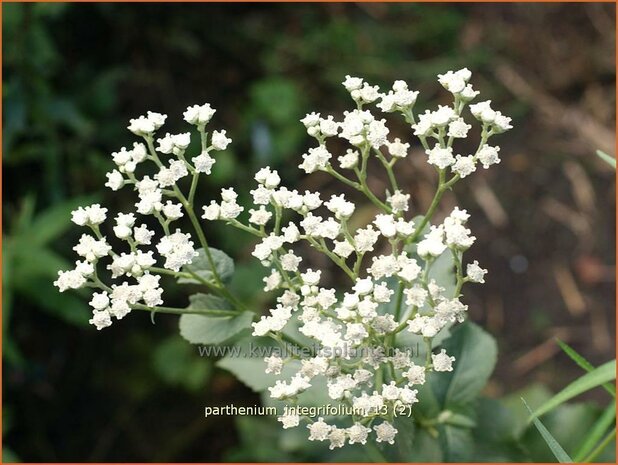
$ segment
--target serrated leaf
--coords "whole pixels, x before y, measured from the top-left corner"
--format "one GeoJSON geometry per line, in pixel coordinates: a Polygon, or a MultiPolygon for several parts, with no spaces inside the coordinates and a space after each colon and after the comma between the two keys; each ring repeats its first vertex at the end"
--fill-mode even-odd
{"type": "MultiPolygon", "coordinates": [[[[193,314],[185,314],[180,317],[179,322],[179,327],[181,336],[191,343],[207,345],[219,344],[228,340],[250,326],[254,315],[252,312],[243,312],[235,316],[208,316],[193,314]]],[[[189,309],[214,310],[220,310],[229,308],[229,304],[224,300],[218,297],[207,294],[196,294],[190,297],[190,302],[189,309]]]]}
{"type": "Polygon", "coordinates": [[[542,405],[534,412],[530,419],[541,416],[559,405],[576,396],[587,391],[604,384],[616,378],[616,360],[612,360],[602,365],[590,372],[582,376],[574,381],[565,388],[542,405]]]}
{"type": "MultiPolygon", "coordinates": [[[[554,455],[558,459],[560,463],[572,463],[573,461],[571,458],[562,447],[551,434],[536,416],[533,420],[535,426],[541,435],[543,439],[554,455]]],[[[532,415],[532,412],[525,400],[522,397],[521,399],[527,409],[532,415]]]]}
{"type": "Polygon", "coordinates": [[[497,346],[494,338],[477,325],[468,321],[452,330],[452,336],[445,340],[441,347],[445,349],[448,354],[456,358],[452,372],[433,373],[430,379],[432,388],[444,409],[450,409],[471,401],[481,392],[493,370],[497,359],[497,346]]]}
{"type": "MultiPolygon", "coordinates": [[[[198,256],[193,259],[192,263],[182,267],[182,271],[186,273],[193,273],[207,281],[214,282],[214,276],[209,258],[203,248],[197,249],[198,256]]],[[[229,281],[234,272],[234,261],[224,252],[214,248],[209,248],[209,252],[216,271],[220,279],[225,282],[229,281]]],[[[200,281],[194,278],[180,277],[177,282],[184,284],[200,284],[200,281]]]]}

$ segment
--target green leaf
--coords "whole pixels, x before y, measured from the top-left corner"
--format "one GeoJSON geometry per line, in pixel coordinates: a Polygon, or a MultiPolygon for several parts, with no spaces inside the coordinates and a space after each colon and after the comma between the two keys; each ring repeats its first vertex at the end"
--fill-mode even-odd
{"type": "Polygon", "coordinates": [[[615,379],[616,375],[616,360],[612,360],[577,379],[568,386],[539,407],[530,418],[531,421],[534,417],[538,417],[546,413],[566,401],[582,393],[615,379]]]}
{"type": "Polygon", "coordinates": [[[218,361],[215,365],[230,372],[234,375],[244,384],[255,392],[262,392],[268,387],[274,385],[275,378],[270,374],[265,373],[266,365],[263,360],[251,358],[240,358],[228,356],[218,361]]]}
{"type": "Polygon", "coordinates": [[[477,325],[468,321],[454,329],[450,338],[446,339],[441,347],[445,349],[448,354],[456,358],[452,372],[433,373],[429,378],[436,397],[444,409],[453,409],[476,398],[484,387],[494,368],[497,357],[497,346],[494,338],[477,325]]]}
{"type": "Polygon", "coordinates": [[[58,237],[72,226],[75,226],[71,222],[71,212],[80,206],[88,205],[96,201],[96,197],[92,196],[86,197],[77,197],[55,205],[47,209],[36,215],[25,233],[28,243],[39,246],[46,244],[58,237]]]}
{"type": "Polygon", "coordinates": [[[453,426],[464,428],[473,428],[477,426],[476,420],[465,414],[447,411],[448,415],[444,420],[444,423],[453,426]]]}
{"type": "Polygon", "coordinates": [[[414,445],[416,433],[416,427],[413,419],[404,416],[400,417],[396,417],[393,422],[393,426],[398,430],[396,444],[395,442],[397,454],[395,462],[406,462],[412,460],[416,452],[414,445]]]}
{"type": "Polygon", "coordinates": [[[414,456],[409,458],[410,461],[415,462],[436,463],[444,461],[444,453],[437,438],[433,436],[425,429],[419,428],[415,434],[414,443],[414,456]]]}
{"type": "MultiPolygon", "coordinates": [[[[535,426],[550,449],[556,458],[561,463],[572,463],[573,461],[570,457],[542,423],[536,417],[533,420],[535,426]]],[[[532,415],[532,410],[528,406],[528,405],[522,397],[521,399],[527,409],[532,415]]]]}
{"type": "Polygon", "coordinates": [[[91,316],[91,312],[83,297],[67,292],[63,293],[59,293],[57,288],[53,286],[50,280],[40,278],[35,276],[26,287],[21,284],[16,288],[25,298],[34,303],[42,310],[70,324],[86,327],[91,316]]]}
{"type": "Polygon", "coordinates": [[[216,363],[217,366],[230,372],[237,378],[252,390],[259,393],[266,390],[266,388],[274,385],[277,378],[285,379],[289,378],[298,371],[299,367],[298,362],[292,362],[287,364],[280,375],[275,375],[265,372],[266,364],[263,359],[269,355],[282,354],[274,351],[278,349],[275,341],[267,337],[247,337],[238,341],[234,347],[230,349],[230,353],[216,363]]]}
{"type": "Polygon", "coordinates": [[[616,167],[616,160],[615,158],[600,150],[597,150],[596,153],[600,158],[611,166],[615,169],[616,167]]]}
{"type": "Polygon", "coordinates": [[[475,409],[477,416],[477,425],[475,429],[475,436],[479,438],[482,442],[503,442],[515,440],[518,434],[517,422],[514,414],[503,402],[493,399],[482,397],[479,399],[475,409]]]}
{"type": "Polygon", "coordinates": [[[550,398],[552,394],[545,385],[538,383],[534,383],[507,395],[502,398],[501,402],[510,412],[513,416],[513,425],[515,437],[519,438],[531,424],[528,421],[528,414],[522,405],[521,401],[521,397],[526,398],[529,405],[534,409],[541,405],[550,398]]]}
{"type": "MultiPolygon", "coordinates": [[[[529,461],[518,441],[518,423],[515,413],[502,402],[495,399],[481,397],[476,404],[475,409],[477,426],[472,431],[476,447],[471,462],[522,462],[529,461]]],[[[522,406],[519,402],[518,407],[522,406]]]]}
{"type": "Polygon", "coordinates": [[[574,455],[574,460],[577,462],[581,462],[594,448],[596,444],[600,441],[611,426],[615,426],[616,410],[616,403],[614,399],[605,410],[599,419],[595,423],[578,448],[574,455]]]}
{"type": "MultiPolygon", "coordinates": [[[[252,312],[243,312],[235,316],[226,316],[218,317],[193,314],[185,314],[180,317],[179,321],[180,335],[192,344],[202,344],[206,345],[215,344],[219,344],[228,340],[250,326],[254,315],[252,312]]],[[[190,297],[190,302],[189,309],[225,309],[230,307],[225,300],[215,296],[206,294],[195,294],[190,297]]]]}
{"type": "MultiPolygon", "coordinates": [[[[593,371],[595,367],[582,356],[576,352],[573,348],[559,339],[556,339],[556,341],[563,351],[574,361],[582,368],[588,372],[593,371]]],[[[602,385],[606,391],[607,391],[615,398],[616,391],[614,385],[607,383],[602,385]]]]}
{"type": "Polygon", "coordinates": [[[409,418],[405,416],[397,416],[390,422],[397,430],[396,440],[394,445],[384,444],[374,444],[373,452],[366,447],[362,448],[374,456],[367,456],[371,461],[378,460],[381,456],[380,462],[395,463],[399,463],[416,461],[416,457],[418,450],[416,443],[416,438],[417,426],[413,418],[409,418]]]}
{"type": "Polygon", "coordinates": [[[224,460],[235,462],[288,462],[294,460],[288,451],[281,447],[282,431],[278,423],[267,417],[241,416],[235,418],[236,429],[240,440],[240,444],[232,448],[228,448],[225,453],[224,460]]]}
{"type": "MultiPolygon", "coordinates": [[[[194,258],[191,264],[183,266],[182,271],[193,273],[205,280],[213,282],[214,278],[210,261],[204,249],[202,248],[197,250],[198,256],[194,258]]],[[[208,248],[216,271],[222,281],[226,282],[230,279],[234,272],[234,262],[227,254],[220,250],[212,248],[208,248]]],[[[189,284],[200,284],[199,280],[192,278],[186,278],[182,277],[178,279],[178,283],[189,284]]]]}
{"type": "Polygon", "coordinates": [[[18,456],[10,449],[6,447],[3,447],[2,454],[2,462],[5,463],[18,463],[22,462],[18,456]]]}
{"type": "Polygon", "coordinates": [[[444,461],[447,462],[465,462],[469,460],[474,451],[474,443],[472,433],[469,428],[462,428],[455,426],[447,425],[443,425],[439,427],[440,436],[439,437],[442,448],[445,454],[444,461]]]}
{"type": "Polygon", "coordinates": [[[164,381],[172,385],[180,385],[191,391],[196,391],[203,388],[210,374],[212,367],[212,361],[204,358],[198,357],[194,349],[178,336],[174,336],[169,338],[157,347],[153,355],[153,365],[155,370],[164,381]]]}

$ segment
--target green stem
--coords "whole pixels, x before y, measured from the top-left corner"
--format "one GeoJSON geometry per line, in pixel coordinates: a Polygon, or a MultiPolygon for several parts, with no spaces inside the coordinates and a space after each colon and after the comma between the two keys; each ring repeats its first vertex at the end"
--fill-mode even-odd
{"type": "Polygon", "coordinates": [[[464,280],[462,266],[462,253],[456,251],[452,249],[451,250],[455,262],[456,270],[456,287],[454,293],[453,298],[458,298],[460,295],[462,287],[464,283],[464,280]]]}
{"type": "MultiPolygon", "coordinates": [[[[398,287],[395,305],[395,310],[394,317],[395,321],[399,323],[399,321],[401,314],[401,310],[405,286],[403,282],[399,280],[399,285],[398,287]]],[[[387,346],[391,347],[394,346],[395,341],[395,337],[398,332],[399,326],[389,336],[387,340],[387,346]]],[[[393,377],[394,375],[394,369],[393,371],[393,377]]]]}
{"type": "Polygon", "coordinates": [[[384,167],[387,173],[393,192],[399,191],[398,182],[397,184],[396,178],[393,171],[392,166],[386,159],[380,150],[374,149],[375,154],[384,167]]]}
{"type": "Polygon", "coordinates": [[[431,365],[431,357],[432,351],[431,342],[430,338],[424,337],[424,341],[426,345],[426,355],[425,368],[428,369],[431,365]]]}
{"type": "Polygon", "coordinates": [[[163,313],[180,315],[185,314],[195,314],[207,316],[216,316],[221,317],[238,316],[239,312],[230,310],[214,309],[198,309],[166,307],[159,306],[151,307],[141,304],[133,304],[130,308],[157,313],[163,313]]]}
{"type": "Polygon", "coordinates": [[[317,250],[323,253],[329,257],[338,267],[344,271],[353,282],[356,280],[356,275],[347,265],[344,260],[329,250],[328,249],[323,238],[320,243],[313,238],[308,236],[306,238],[308,242],[314,246],[317,250]]]}
{"type": "Polygon", "coordinates": [[[400,280],[397,294],[395,310],[395,321],[399,321],[400,316],[401,312],[401,307],[405,285],[400,280]]]}
{"type": "Polygon", "coordinates": [[[265,237],[265,233],[251,226],[247,225],[244,224],[235,219],[230,219],[227,224],[229,224],[237,228],[249,233],[258,237],[265,237]]]}
{"type": "Polygon", "coordinates": [[[198,181],[200,172],[195,171],[193,174],[188,200],[190,204],[193,204],[197,186],[198,181]]]}
{"type": "Polygon", "coordinates": [[[357,190],[360,190],[361,187],[359,183],[355,182],[344,176],[338,172],[329,164],[326,168],[326,172],[327,172],[340,181],[349,186],[352,187],[357,190]]]}
{"type": "Polygon", "coordinates": [[[310,347],[309,347],[295,339],[295,338],[283,332],[280,332],[281,340],[296,346],[299,348],[304,349],[310,349],[310,347]]]}
{"type": "MultiPolygon", "coordinates": [[[[218,287],[223,295],[239,309],[247,309],[237,298],[235,298],[225,286],[216,268],[215,263],[210,251],[208,243],[191,204],[187,200],[176,184],[173,188],[175,194],[187,213],[199,240],[201,246],[204,250],[212,273],[218,287]]],[[[153,142],[153,138],[150,136],[145,138],[152,158],[159,167],[163,166],[155,150],[153,142]]]]}
{"type": "Polygon", "coordinates": [[[422,220],[420,224],[416,229],[413,235],[405,242],[412,243],[417,241],[420,235],[429,222],[436,210],[446,189],[445,184],[445,172],[441,169],[439,172],[439,178],[438,187],[430,205],[422,220]]]}
{"type": "Polygon", "coordinates": [[[364,255],[364,253],[358,254],[357,252],[357,257],[353,267],[353,272],[356,277],[358,277],[359,276],[360,268],[361,267],[364,255]]]}

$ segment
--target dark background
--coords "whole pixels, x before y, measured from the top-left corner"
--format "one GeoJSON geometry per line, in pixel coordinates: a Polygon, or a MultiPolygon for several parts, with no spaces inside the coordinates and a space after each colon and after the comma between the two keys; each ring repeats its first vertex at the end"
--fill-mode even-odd
{"type": "MultiPolygon", "coordinates": [[[[256,168],[268,164],[280,170],[288,186],[336,189],[321,173],[302,180],[296,165],[310,141],[298,120],[308,111],[339,112],[351,106],[340,83],[345,74],[358,75],[383,86],[402,78],[421,93],[423,101],[446,103],[448,96],[435,81],[435,74],[465,66],[473,70],[473,85],[514,120],[515,129],[499,138],[503,163],[457,186],[445,202],[445,210],[456,203],[472,212],[471,227],[478,239],[468,255],[490,270],[486,284],[466,291],[471,317],[498,338],[501,354],[488,394],[499,396],[539,381],[555,391],[581,373],[556,347],[554,337],[562,338],[596,365],[615,356],[615,173],[595,156],[595,149],[615,150],[615,5],[607,4],[364,4],[3,4],[3,361],[4,460],[49,461],[208,461],[256,458],[245,447],[233,418],[203,420],[203,405],[255,404],[258,397],[178,338],[176,317],[160,315],[153,326],[147,315],[135,314],[101,333],[86,324],[89,312],[85,298],[57,292],[51,285],[57,270],[74,260],[71,248],[81,232],[69,224],[69,212],[76,205],[99,199],[115,212],[135,202],[127,189],[119,194],[102,188],[112,164],[109,154],[133,140],[125,128],[129,119],[150,110],[168,113],[169,132],[183,129],[181,114],[188,104],[210,102],[217,110],[214,125],[226,128],[234,140],[231,150],[219,157],[214,174],[199,193],[205,204],[223,185],[234,185],[244,192],[256,168]]],[[[261,267],[250,256],[248,238],[216,227],[209,231],[213,243],[236,257],[240,269],[236,282],[244,298],[261,306],[261,267]]],[[[400,172],[401,182],[424,212],[433,193],[435,180],[420,150],[400,172]]],[[[169,300],[182,304],[187,296],[174,288],[166,290],[169,300]]],[[[376,190],[386,181],[379,176],[371,180],[376,190]]]]}

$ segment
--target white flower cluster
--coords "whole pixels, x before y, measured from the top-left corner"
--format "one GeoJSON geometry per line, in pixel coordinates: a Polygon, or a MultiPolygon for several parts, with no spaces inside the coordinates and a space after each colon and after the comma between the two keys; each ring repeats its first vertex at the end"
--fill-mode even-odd
{"type": "MultiPolygon", "coordinates": [[[[453,106],[443,106],[416,116],[413,110],[418,94],[402,81],[396,81],[387,93],[357,77],[347,76],[343,83],[358,107],[339,118],[312,113],[301,120],[318,145],[304,154],[299,168],[308,173],[323,171],[366,195],[379,209],[372,221],[354,230],[350,220],[357,207],[342,194],[323,199],[319,192],[302,192],[282,186],[279,174],[267,166],[256,174],[257,187],[251,192],[256,209],[251,209],[247,225],[237,220],[244,208],[237,204],[235,191],[223,189],[221,203],[213,202],[204,208],[203,219],[223,220],[260,238],[252,254],[271,270],[265,281],[265,291],[281,290],[275,307],[253,324],[253,336],[271,336],[277,340],[289,340],[288,328],[294,327],[318,349],[310,359],[266,357],[267,373],[280,374],[285,365],[294,362],[300,367],[290,379],[278,379],[269,391],[272,398],[295,402],[298,395],[311,388],[318,377],[326,380],[329,398],[354,408],[356,413],[347,429],[328,423],[326,418],[306,419],[311,441],[329,441],[331,449],[354,443],[365,443],[373,431],[377,442],[393,443],[398,430],[392,425],[393,411],[417,403],[417,389],[431,372],[452,371],[455,359],[443,350],[433,354],[432,339],[447,326],[464,321],[468,307],[460,301],[462,285],[467,282],[483,283],[485,272],[476,262],[467,265],[467,274],[463,274],[462,255],[476,240],[465,225],[470,215],[456,207],[440,225],[428,225],[434,209],[415,222],[408,218],[411,197],[398,186],[392,169],[396,162],[408,156],[410,145],[398,139],[390,140],[386,120],[375,117],[365,106],[373,102],[385,113],[399,112],[408,121],[440,176],[436,204],[449,186],[474,172],[478,161],[486,168],[499,162],[498,149],[487,144],[489,138],[510,128],[510,119],[491,109],[489,101],[469,106],[473,116],[481,122],[481,139],[477,152],[463,156],[455,153],[453,142],[466,137],[472,126],[464,120],[463,110],[478,94],[469,83],[471,73],[466,69],[438,76],[440,84],[454,96],[453,106]],[[303,259],[294,248],[303,241],[324,254],[350,278],[350,289],[342,294],[321,285],[321,271],[302,266],[303,259]],[[457,271],[457,285],[453,295],[428,276],[434,261],[444,253],[453,254],[457,271]],[[388,172],[391,185],[383,199],[369,190],[366,182],[368,158],[376,157],[388,172]],[[397,335],[404,330],[417,335],[427,343],[426,360],[414,360],[412,354],[396,346],[397,335]],[[327,146],[328,138],[340,137],[352,147],[336,158],[327,146]],[[351,171],[355,177],[348,177],[338,169],[351,171]]],[[[278,417],[285,429],[301,425],[301,418],[291,413],[278,417]]]]}
{"type": "MultiPolygon", "coordinates": [[[[213,200],[202,207],[205,221],[222,221],[260,238],[252,253],[270,272],[264,280],[266,291],[278,291],[275,307],[252,323],[254,337],[267,336],[303,349],[312,348],[311,356],[266,357],[266,372],[279,377],[285,367],[297,369],[290,377],[276,379],[269,389],[271,397],[296,403],[301,393],[325,384],[329,398],[354,410],[346,428],[329,418],[303,418],[290,412],[278,418],[286,429],[306,422],[310,441],[328,441],[331,449],[372,440],[393,444],[398,432],[393,423],[396,410],[416,408],[418,391],[434,372],[451,372],[457,360],[443,349],[436,351],[432,341],[442,330],[465,320],[468,307],[460,299],[464,283],[483,283],[487,272],[475,261],[464,268],[463,255],[476,240],[467,227],[468,213],[456,207],[440,224],[430,224],[445,191],[475,171],[479,163],[484,169],[500,162],[499,148],[488,144],[490,138],[511,128],[510,118],[491,108],[491,101],[469,104],[479,94],[470,85],[471,71],[464,69],[439,75],[439,82],[453,97],[453,104],[420,113],[415,112],[418,93],[399,80],[386,92],[360,78],[347,76],[343,84],[357,106],[338,117],[310,113],[300,121],[318,144],[303,155],[299,168],[306,173],[326,172],[351,189],[363,194],[377,209],[372,217],[355,218],[356,205],[343,193],[324,198],[319,192],[302,191],[284,186],[278,172],[266,166],[255,174],[256,187],[250,191],[254,206],[244,209],[234,188],[221,189],[220,201],[213,200]],[[413,214],[411,195],[396,181],[395,166],[409,156],[411,143],[392,137],[385,118],[376,117],[367,106],[374,105],[385,114],[400,114],[410,126],[438,175],[438,186],[430,208],[423,215],[413,214]],[[301,245],[308,245],[327,257],[349,280],[349,288],[336,290],[322,283],[322,271],[304,261],[301,245]],[[457,277],[454,292],[431,278],[432,265],[445,254],[453,257],[457,277]],[[467,108],[480,126],[480,140],[476,152],[459,154],[453,143],[467,137],[472,126],[464,116],[467,108]],[[383,166],[390,184],[386,192],[374,193],[367,183],[369,160],[383,166]],[[420,359],[400,342],[402,333],[425,343],[425,354],[420,359]],[[330,149],[346,145],[344,154],[334,156],[330,149]]],[[[89,287],[101,290],[92,295],[93,323],[100,330],[135,309],[181,313],[185,310],[162,307],[161,274],[198,281],[240,310],[244,310],[219,277],[194,207],[197,182],[200,174],[210,174],[215,161],[213,151],[225,150],[231,141],[223,131],[205,131],[216,110],[207,104],[191,106],[184,113],[184,120],[198,129],[202,150],[189,162],[186,153],[191,144],[191,133],[169,134],[155,140],[155,133],[165,123],[166,115],[151,112],[130,121],[129,130],[144,140],[111,155],[117,168],[107,174],[107,185],[114,191],[131,184],[138,197],[134,212],[117,214],[110,231],[125,251],[116,253],[101,230],[108,210],[97,204],[74,210],[72,218],[76,224],[90,228],[92,234],[83,234],[74,249],[81,258],[72,270],[60,272],[55,283],[61,291],[89,287]],[[212,279],[205,279],[185,267],[202,253],[210,262],[212,279]],[[197,251],[193,236],[170,224],[183,218],[190,220],[202,251],[197,251]],[[157,172],[137,177],[138,167],[148,161],[157,172]],[[163,234],[158,240],[149,224],[158,222],[163,234]],[[191,178],[189,192],[185,194],[178,184],[191,178]],[[100,274],[104,270],[114,284],[105,284],[100,274]],[[99,270],[103,258],[110,264],[99,270]],[[139,215],[149,218],[138,222],[139,215]]]]}
{"type": "Polygon", "coordinates": [[[184,155],[191,142],[191,133],[167,134],[155,140],[155,133],[164,123],[168,116],[151,112],[130,121],[129,130],[142,138],[144,142],[135,142],[132,149],[122,148],[111,156],[117,168],[108,173],[106,186],[115,191],[126,185],[132,185],[138,196],[134,212],[117,214],[111,231],[120,245],[125,244],[125,252],[115,252],[99,228],[107,218],[107,209],[97,204],[79,208],[72,213],[72,221],[78,225],[90,227],[92,234],[83,234],[74,249],[84,260],[76,263],[75,269],[61,272],[54,284],[62,291],[84,287],[99,288],[102,292],[94,294],[90,303],[94,311],[90,323],[101,329],[111,325],[113,317],[121,319],[134,308],[153,310],[163,303],[160,275],[178,273],[184,265],[190,264],[198,254],[191,235],[180,230],[170,231],[170,224],[188,214],[198,227],[197,219],[193,211],[194,189],[200,173],[209,174],[216,160],[211,155],[213,151],[225,150],[231,141],[224,130],[211,132],[209,145],[205,127],[215,113],[209,104],[190,106],[184,114],[185,121],[197,127],[201,141],[201,152],[189,162],[184,155]],[[105,268],[113,281],[131,277],[134,282],[125,281],[108,285],[99,274],[99,260],[109,257],[110,262],[105,268]],[[138,225],[139,214],[143,217],[152,216],[161,227],[162,237],[155,242],[155,233],[145,222],[138,225]],[[155,166],[156,172],[153,177],[147,175],[137,178],[137,167],[145,162],[155,166]],[[178,185],[179,181],[191,175],[193,183],[189,196],[184,195],[178,185]],[[162,155],[169,155],[170,159],[164,160],[162,155]],[[154,266],[161,261],[161,268],[154,266]],[[153,245],[155,250],[146,250],[153,245]]]}

